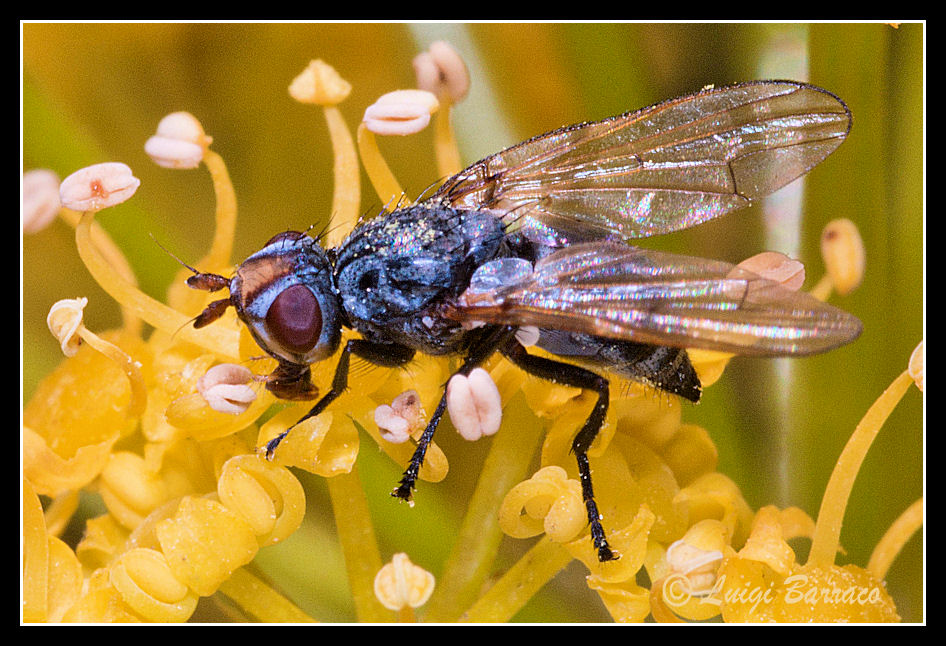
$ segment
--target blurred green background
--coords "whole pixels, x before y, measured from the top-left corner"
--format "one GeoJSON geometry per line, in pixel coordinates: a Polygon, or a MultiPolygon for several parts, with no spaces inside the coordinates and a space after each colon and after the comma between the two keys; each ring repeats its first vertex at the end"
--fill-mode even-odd
{"type": "MultiPolygon", "coordinates": [[[[144,289],[161,299],[178,265],[156,246],[149,234],[186,261],[196,260],[208,246],[215,199],[205,170],[175,172],[157,167],[144,154],[143,145],[165,113],[187,109],[199,118],[229,167],[240,207],[234,262],[247,256],[278,231],[325,224],[332,195],[331,149],[321,111],[291,101],[286,87],[311,59],[323,58],[355,87],[341,109],[353,129],[365,108],[384,92],[414,86],[411,58],[434,40],[448,39],[472,69],[472,93],[453,113],[465,163],[559,126],[609,116],[713,85],[771,77],[808,80],[841,96],[853,111],[854,127],[846,143],[805,179],[800,224],[771,226],[759,206],[691,230],[642,244],[736,262],[770,246],[797,256],[807,265],[809,289],[823,273],[817,243],[824,223],[843,216],[857,222],[865,242],[868,266],[862,287],[852,295],[831,300],[864,320],[864,333],[856,343],[823,356],[789,361],[735,360],[699,406],[685,408],[685,420],[707,427],[720,449],[720,469],[735,479],[752,505],[798,505],[814,517],[835,459],[863,413],[897,374],[924,333],[924,26],[919,24],[750,24],[22,24],[23,169],[50,168],[63,177],[86,164],[125,161],[143,182],[133,200],[97,218],[129,256],[144,289]]],[[[846,552],[838,561],[863,565],[888,525],[924,491],[924,412],[921,394],[913,388],[882,430],[855,484],[841,540],[846,552]]],[[[49,306],[58,299],[87,295],[86,325],[99,331],[119,324],[118,308],[91,280],[75,254],[72,230],[59,222],[22,242],[23,398],[60,361],[60,354],[44,323],[49,306]]],[[[363,450],[361,473],[373,496],[386,555],[414,543],[410,558],[436,573],[447,552],[486,446],[458,442],[441,435],[452,469],[445,485],[429,487],[410,513],[387,498],[398,468],[363,450]]],[[[284,549],[296,551],[290,567],[265,549],[257,560],[288,594],[307,610],[324,619],[351,619],[333,547],[323,484],[310,477],[309,522],[284,549]]],[[[581,566],[571,566],[516,618],[534,621],[607,620],[598,600],[583,584],[581,566]]],[[[381,141],[388,163],[413,197],[436,179],[429,132],[411,138],[381,141]]],[[[905,621],[923,620],[923,540],[916,536],[892,567],[887,583],[905,621]]],[[[364,181],[362,210],[375,212],[381,204],[364,181]]]]}

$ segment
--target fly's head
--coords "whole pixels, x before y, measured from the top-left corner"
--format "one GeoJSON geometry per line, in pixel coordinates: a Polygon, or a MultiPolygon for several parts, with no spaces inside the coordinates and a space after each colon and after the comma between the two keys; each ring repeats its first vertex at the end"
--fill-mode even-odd
{"type": "Polygon", "coordinates": [[[326,252],[315,240],[299,232],[284,232],[274,237],[259,251],[250,256],[240,265],[232,278],[211,274],[198,273],[188,279],[188,286],[213,292],[228,287],[230,298],[211,302],[193,323],[195,327],[203,327],[220,317],[228,306],[232,306],[259,346],[280,363],[267,381],[267,388],[283,399],[313,399],[318,393],[310,381],[309,366],[330,356],[337,350],[341,337],[341,313],[332,275],[332,265],[326,252]]]}

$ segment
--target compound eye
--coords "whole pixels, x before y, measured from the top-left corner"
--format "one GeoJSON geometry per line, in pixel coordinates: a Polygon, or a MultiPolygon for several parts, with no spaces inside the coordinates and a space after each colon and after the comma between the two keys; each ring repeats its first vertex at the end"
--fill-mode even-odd
{"type": "Polygon", "coordinates": [[[266,315],[266,327],[274,339],[288,350],[300,354],[305,354],[317,344],[322,330],[322,312],[315,295],[305,285],[297,284],[284,290],[275,298],[266,315]]]}

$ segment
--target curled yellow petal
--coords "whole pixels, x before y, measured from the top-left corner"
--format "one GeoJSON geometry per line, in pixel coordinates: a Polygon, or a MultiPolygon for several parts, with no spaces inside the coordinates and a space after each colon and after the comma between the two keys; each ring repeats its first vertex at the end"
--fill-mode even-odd
{"type": "Polygon", "coordinates": [[[160,552],[152,549],[136,548],[125,553],[109,567],[109,580],[127,605],[138,614],[152,622],[183,622],[189,618],[197,606],[198,595],[174,576],[164,555],[160,552]]]}
{"type": "Polygon", "coordinates": [[[607,582],[595,575],[588,575],[587,584],[589,588],[597,593],[611,616],[617,623],[638,623],[643,622],[651,611],[649,590],[632,581],[625,581],[618,583],[607,582]]]}
{"type": "Polygon", "coordinates": [[[49,559],[47,535],[42,506],[38,496],[31,486],[28,480],[24,480],[22,489],[23,529],[23,588],[22,611],[23,620],[29,622],[41,622],[47,619],[47,576],[49,559]]]}
{"type": "Polygon", "coordinates": [[[621,558],[603,563],[598,560],[598,552],[587,535],[572,541],[565,546],[575,558],[581,560],[599,582],[612,584],[633,581],[644,562],[649,537],[658,517],[645,505],[640,505],[637,509],[632,521],[619,529],[610,529],[607,536],[611,548],[621,558]]]}
{"type": "Polygon", "coordinates": [[[118,522],[112,515],[106,514],[87,521],[85,532],[82,539],[76,547],[76,553],[85,568],[92,570],[103,567],[109,563],[116,554],[122,550],[129,536],[129,530],[118,522]]]}
{"type": "Polygon", "coordinates": [[[295,466],[315,474],[329,477],[338,473],[346,473],[350,471],[358,454],[359,440],[357,431],[348,416],[337,415],[331,410],[297,423],[307,410],[307,405],[288,407],[261,426],[258,441],[260,447],[291,427],[291,432],[280,442],[273,459],[273,463],[282,466],[295,466]]]}
{"type": "Polygon", "coordinates": [[[742,545],[748,535],[754,517],[751,509],[736,485],[729,477],[717,472],[712,472],[700,476],[680,491],[676,498],[676,502],[686,506],[691,525],[702,519],[713,519],[721,521],[729,531],[734,545],[742,545]]]}
{"type": "Polygon", "coordinates": [[[83,585],[83,575],[82,566],[72,549],[65,543],[54,536],[49,536],[49,565],[47,606],[48,612],[46,621],[53,622],[61,621],[65,614],[79,598],[83,585]]]}
{"type": "Polygon", "coordinates": [[[700,476],[715,471],[718,461],[718,451],[708,432],[701,427],[690,424],[685,424],[680,426],[678,431],[674,436],[660,451],[662,458],[672,470],[679,484],[685,486],[700,476]]]}
{"type": "Polygon", "coordinates": [[[528,480],[518,484],[506,495],[499,512],[499,525],[506,534],[515,538],[526,538],[550,531],[550,539],[560,542],[570,541],[584,529],[587,519],[579,481],[568,479],[565,470],[557,466],[549,466],[541,469],[528,480]]]}
{"type": "Polygon", "coordinates": [[[111,437],[100,442],[78,447],[70,458],[63,458],[50,447],[45,438],[28,427],[23,426],[23,474],[40,494],[53,496],[65,491],[77,490],[91,482],[106,465],[112,448],[119,436],[117,429],[111,437]]]}
{"type": "Polygon", "coordinates": [[[777,508],[771,507],[764,507],[758,512],[753,528],[744,546],[738,553],[741,559],[756,561],[764,563],[775,572],[782,576],[788,576],[795,564],[795,554],[784,538],[777,508]]]}
{"type": "MultiPolygon", "coordinates": [[[[115,440],[117,436],[132,431],[138,420],[126,416],[131,398],[131,386],[124,372],[110,359],[88,347],[82,347],[76,355],[62,362],[51,374],[44,378],[23,411],[24,424],[42,437],[49,449],[65,460],[72,459],[80,448],[115,440]]],[[[123,333],[112,332],[103,335],[130,356],[138,356],[145,365],[150,361],[150,351],[144,342],[123,333]]]]}
{"type": "Polygon", "coordinates": [[[269,392],[260,390],[256,397],[243,412],[236,415],[214,409],[207,401],[205,397],[197,393],[191,393],[173,400],[165,411],[165,418],[169,424],[184,431],[185,435],[199,441],[211,440],[227,436],[249,426],[272,405],[275,399],[269,392]]]}
{"type": "Polygon", "coordinates": [[[159,474],[149,468],[141,456],[124,451],[112,454],[102,474],[99,491],[113,517],[128,529],[136,528],[149,513],[168,499],[168,493],[164,482],[159,474]]]}
{"type": "Polygon", "coordinates": [[[293,533],[301,524],[305,510],[305,496],[301,484],[287,469],[272,464],[254,455],[238,455],[228,460],[223,466],[218,483],[218,494],[222,503],[243,517],[252,528],[261,547],[279,542],[293,533]]]}
{"type": "Polygon", "coordinates": [[[696,349],[688,349],[687,353],[693,366],[699,377],[702,387],[705,388],[715,383],[722,375],[728,363],[734,355],[726,353],[708,350],[696,349]]]}

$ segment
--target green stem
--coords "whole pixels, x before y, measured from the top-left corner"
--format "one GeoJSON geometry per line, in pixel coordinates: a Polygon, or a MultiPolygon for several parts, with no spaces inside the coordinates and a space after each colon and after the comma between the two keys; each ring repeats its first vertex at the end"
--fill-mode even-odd
{"type": "Polygon", "coordinates": [[[271,587],[244,568],[239,568],[220,586],[219,591],[232,600],[245,611],[260,621],[267,623],[312,623],[316,621],[271,587]]]}
{"type": "Polygon", "coordinates": [[[374,579],[383,565],[364,492],[357,471],[356,465],[350,473],[337,475],[327,479],[339,540],[342,546],[352,596],[359,621],[373,623],[395,621],[394,615],[379,602],[374,593],[374,579]]]}
{"type": "Polygon", "coordinates": [[[495,437],[461,526],[460,533],[428,606],[424,620],[431,622],[454,622],[477,598],[487,577],[492,573],[495,558],[503,535],[497,523],[498,511],[506,494],[516,484],[524,479],[542,435],[542,425],[528,406],[520,391],[503,410],[503,427],[495,437]]]}
{"type": "Polygon", "coordinates": [[[882,426],[913,381],[909,374],[905,371],[895,379],[870,408],[856,428],[840,456],[825,491],[812,540],[808,563],[814,567],[825,568],[833,564],[838,550],[841,527],[853,484],[869,449],[882,426]]]}
{"type": "Polygon", "coordinates": [[[507,622],[550,580],[574,558],[564,546],[544,537],[495,584],[461,617],[461,621],[478,623],[497,622],[507,622]]]}

